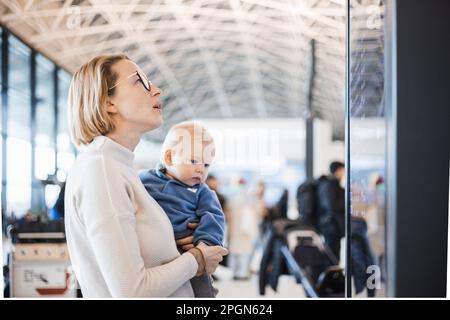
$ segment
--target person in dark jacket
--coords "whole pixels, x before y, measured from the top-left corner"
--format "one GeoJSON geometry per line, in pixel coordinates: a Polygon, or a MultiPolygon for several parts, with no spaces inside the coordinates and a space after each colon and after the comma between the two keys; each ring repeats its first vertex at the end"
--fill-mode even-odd
{"type": "Polygon", "coordinates": [[[341,187],[341,182],[345,174],[344,164],[340,162],[332,162],[330,165],[330,175],[320,181],[317,189],[319,221],[319,231],[324,237],[326,243],[333,253],[338,261],[340,257],[340,243],[345,234],[345,193],[344,188],[341,187]]]}
{"type": "Polygon", "coordinates": [[[367,222],[362,218],[356,217],[352,217],[351,222],[351,247],[352,269],[352,273],[355,286],[355,293],[358,294],[367,288],[367,297],[375,297],[376,291],[375,289],[368,285],[369,278],[372,276],[372,272],[369,272],[369,267],[375,266],[375,262],[369,243],[367,232],[367,222]]]}

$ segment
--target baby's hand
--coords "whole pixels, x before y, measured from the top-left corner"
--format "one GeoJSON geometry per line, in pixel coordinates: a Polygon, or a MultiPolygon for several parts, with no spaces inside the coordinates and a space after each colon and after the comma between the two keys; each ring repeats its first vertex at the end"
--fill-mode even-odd
{"type": "MultiPolygon", "coordinates": [[[[177,240],[176,241],[177,246],[181,247],[184,251],[188,251],[190,249],[194,247],[193,242],[194,235],[191,235],[177,240]]],[[[189,229],[195,230],[195,229],[198,225],[198,223],[189,223],[188,226],[189,229]]]]}

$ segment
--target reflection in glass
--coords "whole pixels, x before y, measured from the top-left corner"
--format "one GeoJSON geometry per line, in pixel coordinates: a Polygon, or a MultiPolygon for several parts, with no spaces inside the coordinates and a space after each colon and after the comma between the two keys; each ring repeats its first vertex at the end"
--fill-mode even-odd
{"type": "Polygon", "coordinates": [[[350,23],[350,134],[349,138],[350,152],[350,203],[351,225],[352,296],[363,297],[385,296],[385,209],[384,196],[385,158],[385,146],[384,89],[384,39],[383,35],[384,1],[374,0],[351,0],[350,23]]]}

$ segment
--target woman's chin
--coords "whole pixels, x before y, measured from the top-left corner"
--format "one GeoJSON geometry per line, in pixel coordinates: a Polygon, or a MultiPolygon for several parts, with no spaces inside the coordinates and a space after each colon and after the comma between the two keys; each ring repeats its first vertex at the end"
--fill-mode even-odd
{"type": "Polygon", "coordinates": [[[156,115],[153,115],[152,119],[152,123],[157,127],[154,128],[156,128],[160,127],[163,123],[163,115],[161,111],[158,111],[156,115]]]}
{"type": "Polygon", "coordinates": [[[151,122],[146,124],[145,129],[146,132],[154,130],[160,128],[163,123],[163,121],[162,116],[158,118],[157,117],[153,117],[151,120],[151,122]]]}

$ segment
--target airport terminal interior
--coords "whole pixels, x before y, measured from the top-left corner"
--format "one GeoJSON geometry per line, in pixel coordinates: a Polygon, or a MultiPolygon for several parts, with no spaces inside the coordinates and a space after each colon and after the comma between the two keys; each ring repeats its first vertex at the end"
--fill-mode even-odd
{"type": "Polygon", "coordinates": [[[87,147],[73,144],[68,105],[72,76],[84,64],[98,55],[124,54],[140,67],[138,85],[150,92],[145,85],[159,88],[163,120],[161,127],[144,134],[134,152],[133,170],[140,173],[161,166],[163,143],[172,125],[192,120],[206,128],[214,140],[215,154],[204,183],[218,199],[223,222],[223,244],[229,251],[209,278],[217,298],[343,298],[446,297],[449,190],[450,107],[448,102],[449,40],[446,1],[435,1],[371,0],[0,0],[0,118],[3,298],[81,298],[85,296],[72,266],[66,231],[67,210],[66,177],[87,147]]]}

